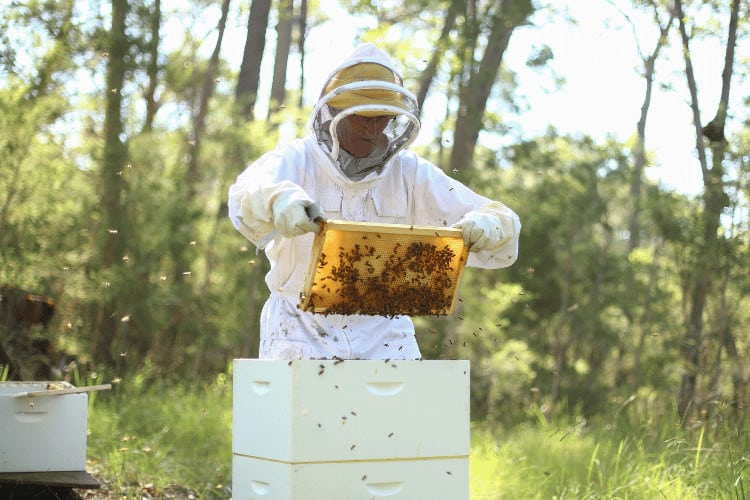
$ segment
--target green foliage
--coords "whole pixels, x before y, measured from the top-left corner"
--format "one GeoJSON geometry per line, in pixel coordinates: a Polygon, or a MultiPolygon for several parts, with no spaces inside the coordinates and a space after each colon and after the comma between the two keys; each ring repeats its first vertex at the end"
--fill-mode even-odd
{"type": "Polygon", "coordinates": [[[745,473],[750,462],[747,437],[740,429],[720,420],[705,424],[691,431],[685,431],[672,412],[653,419],[648,409],[645,413],[621,412],[609,413],[591,422],[580,418],[548,421],[544,415],[537,413],[537,419],[509,429],[477,426],[472,433],[471,476],[471,499],[535,498],[569,498],[584,499],[607,498],[728,499],[747,498],[749,486],[745,473]]]}
{"type": "MultiPolygon", "coordinates": [[[[522,226],[519,261],[507,270],[465,270],[456,317],[439,320],[421,319],[417,322],[421,349],[427,357],[468,358],[474,362],[472,404],[473,418],[505,422],[518,422],[530,404],[543,402],[554,412],[565,412],[567,407],[578,407],[591,416],[619,398],[625,399],[642,387],[667,393],[679,384],[681,324],[684,316],[680,303],[686,273],[694,264],[693,243],[700,231],[696,221],[697,201],[646,182],[641,208],[640,247],[630,248],[628,231],[630,218],[629,165],[626,146],[612,141],[597,145],[589,138],[561,137],[551,130],[547,135],[517,144],[504,152],[478,151],[481,168],[452,173],[481,193],[509,204],[521,214],[522,226]],[[521,374],[534,373],[533,379],[522,377],[503,382],[504,374],[495,361],[499,357],[521,374]],[[506,344],[513,350],[525,346],[519,359],[503,358],[506,344]]],[[[738,255],[739,246],[725,255],[738,255]]],[[[723,306],[716,302],[717,318],[723,306]]]]}
{"type": "MultiPolygon", "coordinates": [[[[194,123],[203,90],[215,3],[201,1],[171,13],[170,42],[159,47],[156,116],[152,127],[144,127],[144,90],[148,85],[151,2],[135,2],[128,18],[125,83],[120,90],[101,86],[110,60],[108,19],[69,0],[62,2],[12,2],[0,8],[0,280],[55,298],[57,309],[45,337],[55,339],[62,366],[75,358],[83,380],[93,372],[103,379],[138,377],[166,383],[221,372],[230,358],[255,354],[260,308],[268,293],[262,282],[269,263],[232,227],[226,216],[226,189],[247,164],[274,146],[281,136],[304,133],[310,109],[285,108],[266,123],[249,123],[239,116],[231,88],[238,70],[221,60],[199,149],[196,145],[194,123]],[[117,196],[103,196],[103,174],[113,166],[104,159],[105,97],[114,91],[122,97],[122,168],[112,172],[117,196]],[[120,254],[105,266],[104,249],[115,243],[120,254]]],[[[425,357],[472,360],[472,417],[508,426],[526,419],[531,408],[544,405],[549,416],[560,417],[573,410],[591,418],[637,395],[670,402],[679,382],[687,305],[686,286],[701,256],[701,200],[670,192],[644,178],[641,199],[633,199],[632,143],[548,134],[516,140],[508,136],[502,109],[520,110],[512,95],[518,84],[513,69],[503,64],[483,116],[484,134],[505,147],[477,147],[472,168],[447,172],[488,197],[503,201],[519,213],[523,224],[518,262],[504,270],[465,270],[454,316],[415,318],[418,341],[425,357]],[[631,249],[630,219],[640,215],[639,244],[631,249]]],[[[723,180],[728,195],[710,271],[715,280],[707,300],[701,377],[695,405],[710,412],[712,401],[727,402],[741,416],[747,404],[748,298],[750,289],[747,205],[749,133],[746,125],[730,141],[723,180]]],[[[355,12],[370,16],[372,24],[361,40],[376,39],[404,62],[408,88],[415,88],[435,48],[449,7],[458,9],[432,90],[445,95],[445,120],[435,128],[440,139],[419,151],[440,165],[447,164],[460,91],[485,46],[492,2],[477,2],[472,16],[464,3],[428,0],[409,4],[350,2],[355,12]]],[[[541,65],[554,56],[541,39],[526,62],[541,65]]]]}
{"type": "Polygon", "coordinates": [[[211,380],[198,380],[171,385],[163,382],[148,382],[157,378],[147,365],[144,370],[130,379],[125,379],[109,394],[103,394],[89,412],[89,431],[88,446],[89,468],[102,478],[109,489],[119,498],[140,498],[145,493],[161,495],[166,491],[187,495],[190,491],[199,498],[228,498],[231,484],[231,381],[225,373],[219,373],[211,380]]]}
{"type": "MultiPolygon", "coordinates": [[[[471,430],[470,485],[472,499],[557,498],[640,498],[743,499],[750,493],[750,482],[745,478],[750,462],[750,442],[740,423],[734,423],[728,408],[718,407],[706,421],[686,430],[670,405],[665,406],[652,394],[645,393],[610,408],[592,421],[572,413],[562,418],[549,418],[540,406],[531,407],[524,418],[513,426],[475,424],[471,430]]],[[[112,391],[100,392],[89,406],[88,466],[112,497],[134,499],[147,495],[193,495],[207,500],[231,497],[231,440],[232,432],[231,371],[210,377],[174,383],[157,382],[148,364],[140,373],[119,383],[112,391]]],[[[97,378],[76,384],[97,383],[97,378]]]]}

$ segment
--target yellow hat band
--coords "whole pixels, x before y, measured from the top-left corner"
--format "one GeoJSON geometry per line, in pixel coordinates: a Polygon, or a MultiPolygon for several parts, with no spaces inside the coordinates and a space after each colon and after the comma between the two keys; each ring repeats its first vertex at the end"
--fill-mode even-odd
{"type": "MultiPolygon", "coordinates": [[[[396,90],[390,90],[379,84],[383,82],[388,84],[401,86],[401,80],[394,72],[382,65],[375,63],[360,63],[343,69],[333,76],[324,89],[324,94],[328,94],[336,89],[344,86],[357,87],[340,93],[329,99],[328,106],[339,109],[345,109],[360,105],[388,105],[408,110],[408,106],[404,105],[402,93],[396,90]],[[372,82],[376,85],[368,86],[349,85],[356,82],[372,82]]],[[[358,114],[365,116],[390,115],[396,114],[391,112],[378,113],[366,111],[358,114]]]]}
{"type": "MultiPolygon", "coordinates": [[[[402,102],[402,96],[399,92],[377,89],[361,89],[341,93],[328,100],[328,105],[337,109],[347,109],[355,106],[366,105],[383,105],[394,106],[408,111],[408,107],[402,102]]],[[[360,114],[364,116],[391,115],[397,114],[393,112],[364,111],[355,114],[360,114]]]]}

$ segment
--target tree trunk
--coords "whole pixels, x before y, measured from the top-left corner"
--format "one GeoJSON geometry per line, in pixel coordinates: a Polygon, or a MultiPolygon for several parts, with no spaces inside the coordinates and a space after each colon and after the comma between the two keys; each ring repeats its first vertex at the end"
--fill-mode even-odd
{"type": "MultiPolygon", "coordinates": [[[[554,403],[558,403],[561,395],[561,382],[567,367],[567,353],[570,343],[569,323],[568,316],[571,304],[571,284],[572,268],[573,264],[572,249],[565,255],[560,274],[560,302],[557,314],[554,319],[554,325],[551,329],[551,343],[554,359],[554,365],[553,376],[550,391],[550,400],[554,403]]],[[[574,237],[570,239],[573,241],[574,237]]]]}
{"type": "Polygon", "coordinates": [[[271,0],[253,0],[248,19],[246,42],[236,88],[235,96],[243,116],[250,120],[254,120],[254,107],[256,102],[259,84],[261,66],[265,45],[265,38],[268,25],[271,4],[271,0]]]}
{"type": "Polygon", "coordinates": [[[205,125],[209,107],[209,101],[215,90],[215,82],[218,71],[220,53],[227,21],[230,0],[223,0],[220,19],[218,25],[218,34],[216,43],[205,75],[198,110],[194,113],[193,134],[191,145],[192,149],[188,167],[187,178],[189,198],[186,202],[191,201],[200,176],[198,164],[201,145],[205,130],[205,125]]]}
{"type": "Polygon", "coordinates": [[[457,5],[455,1],[450,4],[446,14],[444,24],[435,49],[432,53],[429,63],[420,76],[417,97],[420,117],[422,113],[422,107],[429,91],[429,89],[434,79],[442,57],[449,42],[449,38],[450,34],[453,29],[457,15],[457,5]]]}
{"type": "Polygon", "coordinates": [[[722,75],[722,90],[717,113],[711,124],[710,144],[712,152],[712,165],[709,169],[704,140],[704,131],[701,123],[696,82],[689,49],[689,38],[685,24],[685,17],[681,0],[675,0],[675,6],[683,47],[686,76],[691,97],[691,105],[696,136],[696,147],[703,176],[703,211],[701,215],[702,239],[699,243],[695,269],[689,283],[688,321],[683,351],[684,371],[678,396],[678,408],[685,422],[695,396],[700,366],[700,355],[703,332],[703,315],[714,272],[714,261],[719,242],[718,229],[720,225],[720,217],[727,198],[723,184],[723,161],[726,145],[723,139],[733,64],[740,0],[732,0],[724,67],[722,75]]]}
{"type": "Polygon", "coordinates": [[[744,389],[745,383],[743,375],[743,369],[744,365],[740,354],[738,350],[734,334],[732,330],[731,321],[732,312],[727,297],[727,290],[732,277],[728,269],[723,274],[719,296],[719,302],[717,316],[717,320],[721,347],[725,350],[729,359],[730,365],[733,395],[732,393],[731,405],[737,415],[741,415],[744,408],[744,389]]]}
{"type": "MultiPolygon", "coordinates": [[[[640,245],[640,227],[641,195],[643,172],[646,166],[645,149],[645,133],[647,118],[652,96],[654,74],[655,70],[655,64],[661,49],[667,40],[667,36],[675,15],[673,10],[666,24],[659,26],[659,36],[653,52],[647,57],[642,57],[644,65],[644,78],[646,86],[639,119],[637,125],[637,137],[634,152],[634,165],[630,191],[633,207],[629,222],[629,230],[630,236],[628,246],[628,254],[640,245]]],[[[658,23],[658,8],[655,7],[655,18],[658,23]]]]}
{"type": "Polygon", "coordinates": [[[534,9],[530,1],[502,0],[493,12],[491,28],[482,59],[476,71],[472,71],[468,81],[461,93],[454,134],[453,149],[450,161],[450,170],[462,170],[472,165],[474,151],[482,125],[484,112],[492,88],[496,80],[504,54],[514,29],[527,19],[534,9]]]}
{"type": "MultiPolygon", "coordinates": [[[[646,140],[645,136],[648,114],[652,98],[655,65],[662,47],[666,44],[668,34],[675,16],[673,8],[666,23],[662,24],[659,18],[659,7],[654,5],[654,19],[659,28],[659,35],[653,50],[648,56],[640,55],[643,63],[645,86],[644,96],[636,129],[637,135],[633,153],[633,167],[630,186],[630,198],[632,205],[628,223],[629,236],[627,252],[628,256],[640,246],[643,174],[646,166],[645,144],[646,140]]],[[[641,356],[648,333],[648,327],[644,320],[643,315],[638,319],[633,304],[629,302],[624,307],[624,314],[628,321],[627,338],[632,338],[638,331],[638,338],[630,378],[635,384],[639,382],[641,365],[641,356]]],[[[634,290],[636,285],[634,273],[627,273],[628,290],[634,290]]],[[[617,370],[621,377],[626,373],[624,367],[617,370]]],[[[630,22],[630,18],[625,18],[630,22]]]]}
{"type": "MultiPolygon", "coordinates": [[[[126,33],[126,19],[129,8],[127,0],[112,0],[109,59],[107,64],[104,128],[104,144],[101,171],[102,188],[101,193],[101,205],[100,253],[102,269],[109,270],[121,264],[128,230],[124,223],[122,200],[124,182],[121,174],[127,162],[127,147],[121,138],[123,131],[121,90],[125,84],[126,64],[125,60],[129,50],[129,43],[126,33]]],[[[97,363],[110,364],[113,358],[111,343],[117,336],[119,322],[116,316],[116,301],[112,294],[106,294],[99,306],[100,308],[94,331],[93,357],[97,363]]]]}
{"type": "MultiPolygon", "coordinates": [[[[646,307],[639,318],[634,318],[632,321],[636,322],[639,326],[638,339],[633,354],[633,362],[630,379],[632,387],[640,387],[642,380],[642,360],[647,338],[650,336],[649,328],[654,322],[654,312],[652,308],[646,307]]],[[[652,303],[653,293],[660,288],[658,284],[661,254],[661,245],[657,243],[654,247],[653,252],[653,260],[651,264],[652,272],[648,273],[649,278],[649,282],[646,288],[648,291],[642,302],[647,304],[652,303]]]]}
{"type": "Polygon", "coordinates": [[[0,255],[5,247],[6,227],[11,219],[13,210],[19,204],[15,201],[18,194],[18,185],[21,180],[22,166],[25,155],[19,155],[17,152],[22,150],[13,138],[0,152],[4,157],[3,168],[7,170],[3,173],[7,176],[10,171],[9,177],[3,177],[5,184],[2,192],[5,196],[0,209],[0,255]]]}
{"type": "Polygon", "coordinates": [[[298,39],[298,49],[300,60],[299,94],[298,108],[302,109],[304,105],[305,71],[305,46],[307,31],[307,17],[308,13],[307,4],[307,0],[300,0],[299,28],[298,39]]]}
{"type": "Polygon", "coordinates": [[[294,13],[292,0],[280,0],[278,7],[278,16],[279,18],[276,29],[277,33],[277,42],[269,107],[269,119],[274,112],[284,105],[286,93],[286,80],[289,56],[291,47],[292,37],[292,30],[294,13]]]}
{"type": "Polygon", "coordinates": [[[270,268],[268,261],[264,255],[259,255],[253,267],[248,284],[248,310],[249,314],[247,324],[245,340],[242,350],[242,356],[248,358],[257,358],[259,353],[260,333],[260,313],[264,300],[259,299],[265,291],[265,284],[264,277],[270,268]]]}
{"type": "MultiPolygon", "coordinates": [[[[220,19],[217,26],[218,36],[203,81],[198,107],[193,113],[193,133],[190,143],[190,151],[187,170],[184,181],[184,198],[180,206],[169,214],[170,228],[182,228],[180,234],[192,234],[195,224],[194,207],[197,203],[195,199],[198,186],[201,181],[200,156],[205,131],[210,99],[214,92],[221,48],[223,41],[230,4],[230,0],[223,0],[220,19]]],[[[164,369],[176,369],[183,360],[175,357],[173,353],[181,348],[180,332],[185,331],[185,326],[193,321],[188,307],[195,292],[185,273],[190,270],[190,260],[187,253],[188,246],[183,239],[176,235],[170,240],[169,251],[174,266],[173,275],[178,299],[171,307],[171,316],[169,324],[165,327],[155,347],[156,362],[164,369]]]]}
{"type": "Polygon", "coordinates": [[[149,59],[148,64],[146,69],[148,77],[148,86],[145,92],[144,98],[146,102],[146,115],[143,130],[147,132],[152,130],[153,124],[158,107],[158,103],[155,98],[156,89],[158,84],[158,79],[159,67],[158,60],[160,40],[161,13],[160,0],[154,0],[154,9],[149,18],[150,22],[150,39],[147,48],[149,59]]]}

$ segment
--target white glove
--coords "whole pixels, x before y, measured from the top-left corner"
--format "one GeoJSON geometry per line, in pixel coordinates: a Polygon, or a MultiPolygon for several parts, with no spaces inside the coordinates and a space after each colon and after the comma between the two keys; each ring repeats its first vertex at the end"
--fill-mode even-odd
{"type": "Polygon", "coordinates": [[[465,244],[469,247],[471,252],[476,252],[491,248],[496,248],[501,246],[511,238],[510,232],[503,229],[501,221],[495,216],[480,212],[472,211],[465,214],[459,222],[453,226],[461,229],[465,244]]]}
{"type": "Polygon", "coordinates": [[[288,201],[284,200],[274,205],[274,225],[279,234],[289,238],[301,235],[307,232],[312,232],[316,233],[320,231],[320,227],[315,221],[316,218],[325,218],[325,214],[317,203],[300,200],[292,200],[288,201]]]}

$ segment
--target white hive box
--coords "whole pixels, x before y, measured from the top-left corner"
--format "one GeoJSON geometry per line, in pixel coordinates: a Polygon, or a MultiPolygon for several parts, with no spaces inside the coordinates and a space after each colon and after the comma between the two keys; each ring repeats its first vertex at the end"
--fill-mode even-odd
{"type": "Polygon", "coordinates": [[[301,360],[272,360],[238,359],[234,361],[233,392],[233,494],[235,499],[323,500],[373,498],[466,500],[469,493],[469,361],[301,360]]]}
{"type": "Polygon", "coordinates": [[[71,384],[56,382],[0,382],[0,472],[84,471],[86,466],[86,435],[88,395],[84,393],[42,397],[15,397],[20,394],[29,392],[46,391],[51,383],[58,387],[72,388],[71,384]]]}
{"type": "Polygon", "coordinates": [[[469,500],[469,457],[459,458],[420,460],[366,461],[289,464],[239,456],[233,458],[233,499],[238,500],[258,499],[265,500],[354,500],[386,498],[390,500],[469,500]]]}
{"type": "Polygon", "coordinates": [[[234,361],[233,404],[233,453],[253,457],[258,457],[291,463],[339,460],[412,459],[465,456],[469,455],[469,361],[463,361],[301,360],[288,361],[239,359],[234,361]]]}

